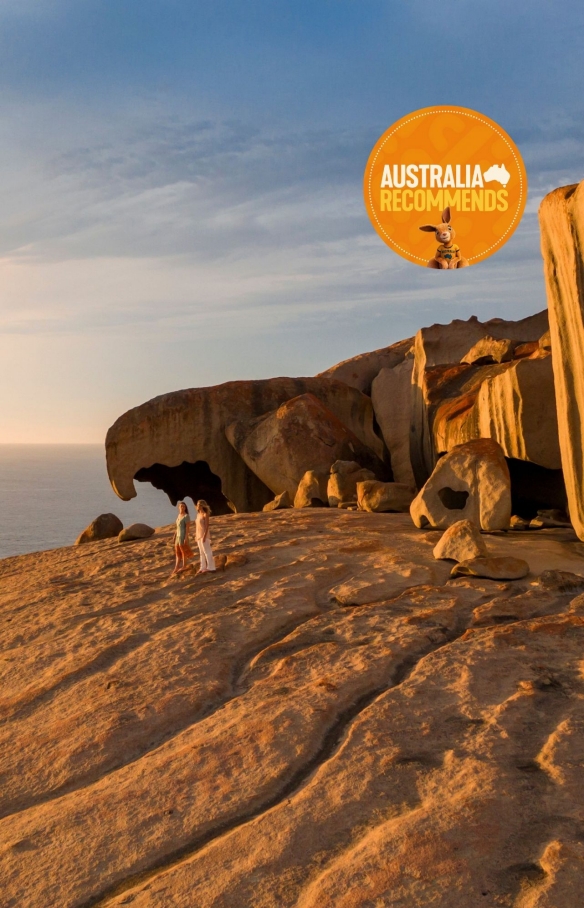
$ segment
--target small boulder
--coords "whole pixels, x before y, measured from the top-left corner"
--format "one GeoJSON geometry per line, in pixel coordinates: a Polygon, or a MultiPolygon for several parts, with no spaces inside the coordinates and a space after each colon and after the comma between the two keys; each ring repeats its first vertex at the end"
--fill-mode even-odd
{"type": "Polygon", "coordinates": [[[509,339],[496,339],[490,336],[485,336],[475,343],[466,355],[462,357],[461,363],[472,364],[487,364],[507,362],[511,360],[513,356],[514,342],[509,339]]]}
{"type": "Polygon", "coordinates": [[[123,524],[115,514],[111,513],[106,513],[99,516],[89,524],[76,540],[75,545],[83,544],[115,537],[123,530],[123,524]]]}
{"type": "MultiPolygon", "coordinates": [[[[367,469],[361,469],[357,463],[353,465],[357,468],[352,471],[339,470],[331,471],[327,486],[327,492],[328,502],[330,507],[337,507],[343,503],[357,504],[357,483],[375,479],[375,474],[371,471],[367,469]]],[[[353,463],[337,461],[333,466],[334,467],[341,463],[353,463]]]]}
{"type": "Polygon", "coordinates": [[[499,580],[512,580],[524,578],[529,572],[529,565],[525,560],[510,557],[492,556],[490,557],[481,557],[465,561],[455,565],[451,572],[451,577],[464,576],[469,576],[499,580]]]}
{"type": "Polygon", "coordinates": [[[305,473],[300,482],[294,498],[294,508],[324,507],[328,505],[327,485],[328,481],[328,473],[310,470],[305,473]]]}
{"type": "Polygon", "coordinates": [[[147,538],[155,534],[155,530],[151,527],[142,523],[135,523],[123,529],[118,535],[118,540],[120,543],[128,541],[139,540],[147,538]]]}
{"type": "Polygon", "coordinates": [[[513,515],[510,520],[510,529],[515,530],[519,530],[524,531],[528,529],[530,525],[530,521],[522,517],[517,515],[513,515]]]}
{"type": "Polygon", "coordinates": [[[357,502],[360,510],[371,512],[408,512],[415,494],[408,485],[400,483],[386,483],[374,480],[365,480],[357,483],[357,502]]]}
{"type": "Polygon", "coordinates": [[[248,558],[245,554],[241,553],[233,553],[226,556],[226,568],[242,566],[248,563],[248,558]]]}
{"type": "Polygon", "coordinates": [[[287,509],[292,507],[290,496],[287,490],[276,496],[273,500],[264,505],[263,511],[269,511],[281,509],[287,509]]]}
{"type": "Polygon", "coordinates": [[[452,560],[460,562],[488,556],[488,551],[486,545],[477,527],[470,520],[460,520],[447,529],[433,550],[434,558],[441,560],[452,560]]]}
{"type": "Polygon", "coordinates": [[[351,474],[362,469],[361,465],[355,461],[337,460],[331,465],[330,474],[337,473],[343,475],[351,474]]]}
{"type": "Polygon", "coordinates": [[[559,509],[543,509],[537,511],[537,516],[531,520],[529,525],[531,529],[552,528],[570,528],[572,525],[565,512],[559,509]]]}
{"type": "Polygon", "coordinates": [[[557,570],[546,570],[539,576],[539,584],[542,589],[553,592],[566,593],[579,592],[584,591],[584,576],[572,572],[557,570]]]}

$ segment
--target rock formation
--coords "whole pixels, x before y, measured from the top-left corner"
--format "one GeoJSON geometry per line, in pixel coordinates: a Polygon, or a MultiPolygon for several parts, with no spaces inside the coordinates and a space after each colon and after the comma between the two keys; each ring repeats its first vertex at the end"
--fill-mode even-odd
{"type": "Polygon", "coordinates": [[[362,510],[372,512],[408,512],[414,495],[411,489],[408,485],[397,483],[386,483],[373,480],[365,480],[357,483],[356,488],[358,506],[362,510]]]}
{"type": "Polygon", "coordinates": [[[118,542],[134,541],[147,538],[155,534],[154,528],[142,523],[135,523],[121,530],[118,536],[118,542]]]}
{"type": "Polygon", "coordinates": [[[308,470],[320,472],[328,471],[335,461],[355,458],[363,468],[369,468],[373,475],[381,479],[387,477],[388,469],[380,458],[351,431],[313,394],[307,393],[287,401],[276,410],[251,420],[238,420],[226,425],[226,434],[229,441],[253,473],[275,494],[287,491],[293,501],[301,479],[308,470]]]}
{"type": "Polygon", "coordinates": [[[481,557],[485,557],[488,553],[486,544],[477,527],[468,520],[459,520],[447,529],[433,550],[434,558],[461,562],[481,557]]]}
{"type": "Polygon", "coordinates": [[[328,493],[327,489],[329,476],[329,471],[325,472],[319,472],[310,470],[305,473],[300,482],[294,500],[294,508],[300,508],[328,506],[328,493]]]}
{"type": "Polygon", "coordinates": [[[422,528],[428,526],[444,529],[463,519],[488,532],[508,528],[511,515],[511,489],[509,471],[500,446],[494,440],[485,438],[472,441],[456,447],[439,461],[432,475],[412,503],[410,512],[415,525],[422,528]]]}
{"type": "Polygon", "coordinates": [[[416,483],[410,459],[410,444],[413,392],[412,386],[413,358],[409,358],[393,368],[383,368],[374,379],[372,385],[372,399],[375,415],[390,455],[392,471],[394,480],[415,489],[416,483]]]}
{"type": "Polygon", "coordinates": [[[277,378],[267,380],[232,382],[208,388],[179,391],[158,397],[123,414],[108,431],[106,439],[106,458],[110,481],[118,496],[127,501],[136,495],[134,480],[147,481],[166,492],[173,503],[185,497],[206,498],[215,514],[228,513],[234,508],[239,511],[260,510],[273,496],[273,492],[252,472],[227,439],[224,429],[235,420],[243,421],[267,414],[293,398],[309,393],[319,400],[364,445],[380,458],[384,459],[384,444],[373,430],[373,409],[369,398],[343,383],[329,378],[277,378]]]}
{"type": "Polygon", "coordinates": [[[369,480],[375,480],[375,475],[372,471],[362,468],[358,462],[337,460],[332,466],[327,486],[327,499],[330,507],[337,507],[344,504],[357,503],[357,484],[369,480]]]}
{"type": "Polygon", "coordinates": [[[117,516],[112,513],[106,513],[100,515],[92,521],[78,537],[75,544],[78,545],[96,541],[116,537],[123,529],[123,525],[117,516]]]}
{"type": "Polygon", "coordinates": [[[393,368],[402,362],[410,353],[414,338],[408,338],[381,349],[361,354],[337,364],[319,374],[319,377],[334,378],[369,395],[371,394],[372,381],[383,368],[393,368]]]}
{"type": "Polygon", "coordinates": [[[541,204],[539,212],[542,251],[549,309],[550,331],[554,370],[560,447],[571,520],[579,537],[584,540],[584,258],[584,183],[559,188],[547,195],[541,204]]]}

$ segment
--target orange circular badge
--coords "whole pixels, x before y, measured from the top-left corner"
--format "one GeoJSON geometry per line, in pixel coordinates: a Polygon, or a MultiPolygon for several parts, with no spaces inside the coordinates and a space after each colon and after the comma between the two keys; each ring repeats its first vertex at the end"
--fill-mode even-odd
{"type": "Polygon", "coordinates": [[[407,260],[429,268],[452,269],[475,264],[497,252],[510,238],[520,222],[527,199],[527,177],[525,167],[517,146],[500,126],[488,117],[467,108],[449,106],[425,108],[411,113],[394,124],[382,135],[372,150],[365,170],[364,187],[365,205],[375,230],[388,246],[407,260]]]}

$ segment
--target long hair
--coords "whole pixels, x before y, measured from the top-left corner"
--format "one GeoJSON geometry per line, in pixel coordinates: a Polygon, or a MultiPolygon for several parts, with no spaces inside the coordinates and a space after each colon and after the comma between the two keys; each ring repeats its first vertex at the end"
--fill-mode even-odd
{"type": "Polygon", "coordinates": [[[201,510],[209,516],[211,515],[211,508],[205,500],[201,499],[197,501],[196,506],[198,510],[201,510]]]}
{"type": "Polygon", "coordinates": [[[188,507],[185,501],[180,501],[178,502],[179,512],[181,506],[184,506],[185,511],[186,515],[190,520],[190,516],[189,512],[188,507]]]}

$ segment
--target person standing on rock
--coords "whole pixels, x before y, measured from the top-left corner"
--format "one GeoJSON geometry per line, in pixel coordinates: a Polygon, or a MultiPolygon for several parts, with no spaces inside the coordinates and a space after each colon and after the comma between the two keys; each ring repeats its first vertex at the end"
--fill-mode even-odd
{"type": "Polygon", "coordinates": [[[185,569],[187,565],[187,561],[195,556],[188,543],[188,537],[190,518],[187,506],[185,502],[179,502],[178,507],[178,516],[176,522],[175,551],[176,556],[175,567],[170,576],[172,576],[185,569]]]}
{"type": "Polygon", "coordinates": [[[197,510],[196,525],[196,538],[200,554],[200,573],[215,572],[216,568],[214,558],[211,547],[210,532],[210,516],[211,510],[207,502],[201,499],[197,501],[196,506],[197,510]]]}

